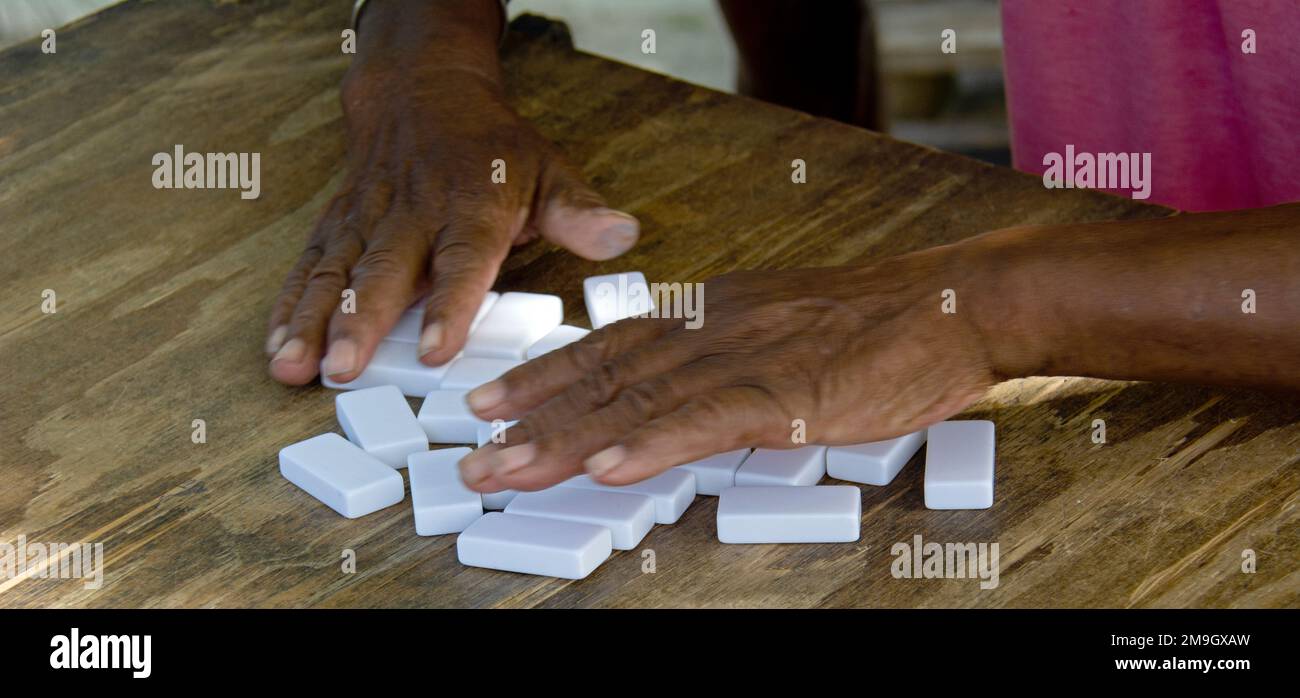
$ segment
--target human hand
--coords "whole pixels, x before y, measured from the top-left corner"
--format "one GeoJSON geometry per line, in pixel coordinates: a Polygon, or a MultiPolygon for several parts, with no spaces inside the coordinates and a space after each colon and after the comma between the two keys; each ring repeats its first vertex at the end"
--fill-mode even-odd
{"type": "Polygon", "coordinates": [[[733,273],[705,282],[705,321],[698,329],[687,329],[681,319],[633,318],[614,323],[565,348],[544,355],[469,393],[469,405],[482,419],[521,419],[507,432],[508,444],[484,446],[461,461],[462,479],[473,489],[488,492],[509,488],[535,491],[586,470],[596,480],[610,485],[627,484],[709,455],[743,447],[792,448],[793,420],[804,420],[807,443],[847,444],[881,440],[912,432],[957,413],[1000,379],[976,314],[941,312],[941,290],[965,276],[950,246],[894,258],[871,267],[733,273]]]}
{"type": "Polygon", "coordinates": [[[554,146],[508,106],[494,77],[476,71],[432,67],[401,74],[350,74],[342,92],[349,144],[347,177],[320,218],[301,257],[288,276],[270,314],[267,347],[272,377],[286,384],[303,384],[316,377],[327,344],[323,370],[340,383],[354,379],[367,364],[378,344],[416,297],[429,292],[418,351],[424,364],[439,365],[452,359],[463,345],[471,321],[511,247],[542,237],[588,259],[601,260],[622,254],[638,240],[639,224],[631,215],[609,209],[554,146]],[[339,304],[345,287],[355,291],[355,313],[343,313],[339,304]],[[504,164],[505,182],[493,182],[493,172],[504,164]]]}

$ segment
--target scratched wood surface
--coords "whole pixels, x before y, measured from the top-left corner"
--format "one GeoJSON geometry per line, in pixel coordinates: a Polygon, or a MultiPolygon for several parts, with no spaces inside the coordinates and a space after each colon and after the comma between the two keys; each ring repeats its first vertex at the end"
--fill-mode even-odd
{"type": "MultiPolygon", "coordinates": [[[[747,606],[1300,606],[1300,399],[1190,387],[1047,378],[1004,383],[968,413],[998,424],[996,503],[987,511],[937,512],[923,508],[919,457],[888,488],[863,487],[863,534],[857,545],[725,546],[715,540],[716,499],[700,497],[677,525],[656,527],[636,551],[617,553],[587,580],[572,582],[460,567],[452,536],[417,537],[408,501],[357,521],[344,520],[279,477],[278,448],[335,427],[333,393],[318,386],[288,389],[266,378],[261,350],[268,307],[317,212],[339,181],[344,140],[336,87],[348,60],[338,50],[348,2],[127,3],[58,32],[58,54],[44,56],[32,42],[0,54],[0,290],[0,339],[4,376],[0,391],[0,541],[97,542],[105,545],[105,583],[98,591],[70,579],[0,578],[0,607],[267,606],[382,607],[747,606]],[[177,144],[194,151],[262,153],[262,198],[244,202],[234,190],[155,190],[150,157],[177,144]],[[987,591],[970,579],[895,579],[890,548],[919,534],[928,542],[998,542],[1000,585],[987,591]],[[191,420],[206,419],[208,443],[191,444],[191,420]],[[1108,443],[1090,442],[1092,420],[1106,420],[1108,443]],[[58,313],[40,312],[44,289],[57,292],[58,313]],[[356,573],[340,571],[342,550],[357,552],[356,573]],[[1258,556],[1255,574],[1240,571],[1246,549],[1258,556]],[[646,549],[655,551],[656,572],[642,572],[646,549]]],[[[641,217],[646,235],[636,251],[603,265],[579,260],[542,245],[511,258],[497,288],[555,292],[565,298],[568,321],[584,324],[579,280],[594,273],[640,268],[653,280],[697,281],[732,269],[847,264],[948,242],[1006,225],[1162,216],[1168,211],[1092,192],[1045,190],[1037,179],[767,105],[709,91],[570,50],[560,26],[517,23],[504,57],[517,108],[571,154],[612,203],[641,217]],[[808,184],[790,184],[791,159],[808,161],[808,184]]]]}

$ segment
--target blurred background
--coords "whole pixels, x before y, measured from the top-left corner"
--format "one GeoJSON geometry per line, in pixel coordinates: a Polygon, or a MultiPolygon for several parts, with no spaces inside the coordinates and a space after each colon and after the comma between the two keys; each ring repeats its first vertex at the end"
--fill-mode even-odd
{"type": "MultiPolygon", "coordinates": [[[[869,0],[874,16],[885,130],[895,137],[1005,165],[1010,162],[1001,66],[1001,27],[997,0],[869,0]],[[942,54],[939,49],[943,27],[957,30],[958,53],[942,54]]],[[[528,12],[563,19],[570,27],[577,47],[584,50],[722,91],[736,91],[737,53],[719,9],[714,0],[511,0],[510,16],[528,12]],[[648,27],[656,31],[657,53],[642,54],[640,32],[648,27]]],[[[118,0],[0,0],[0,48],[37,37],[42,29],[58,27],[114,3],[118,0]]],[[[352,0],[320,0],[348,4],[352,0]]]]}

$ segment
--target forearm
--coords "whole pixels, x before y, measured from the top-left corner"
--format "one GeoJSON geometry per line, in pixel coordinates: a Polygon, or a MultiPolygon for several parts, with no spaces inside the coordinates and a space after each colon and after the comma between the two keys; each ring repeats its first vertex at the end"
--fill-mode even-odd
{"type": "Polygon", "coordinates": [[[990,233],[957,246],[963,263],[984,270],[972,278],[973,305],[968,305],[988,345],[996,371],[1002,376],[1059,375],[1300,389],[1300,204],[1248,211],[1179,215],[1167,219],[1011,229],[990,233]],[[1244,295],[1255,299],[1251,310],[1244,295]]]}
{"type": "Polygon", "coordinates": [[[502,23],[500,2],[496,0],[371,0],[361,13],[358,29],[358,53],[349,71],[349,77],[361,72],[371,79],[381,76],[396,79],[414,76],[427,77],[440,71],[455,70],[473,73],[490,82],[500,83],[500,70],[497,51],[502,23]]]}

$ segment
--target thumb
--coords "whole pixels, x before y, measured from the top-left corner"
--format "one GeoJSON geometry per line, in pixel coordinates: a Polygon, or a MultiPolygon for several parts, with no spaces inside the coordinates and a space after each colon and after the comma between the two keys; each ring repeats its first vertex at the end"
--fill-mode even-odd
{"type": "Polygon", "coordinates": [[[572,166],[557,156],[550,159],[543,174],[535,222],[537,229],[544,238],[584,258],[600,261],[619,256],[629,250],[639,238],[639,223],[636,218],[624,212],[608,208],[600,195],[590,188],[572,166]]]}

